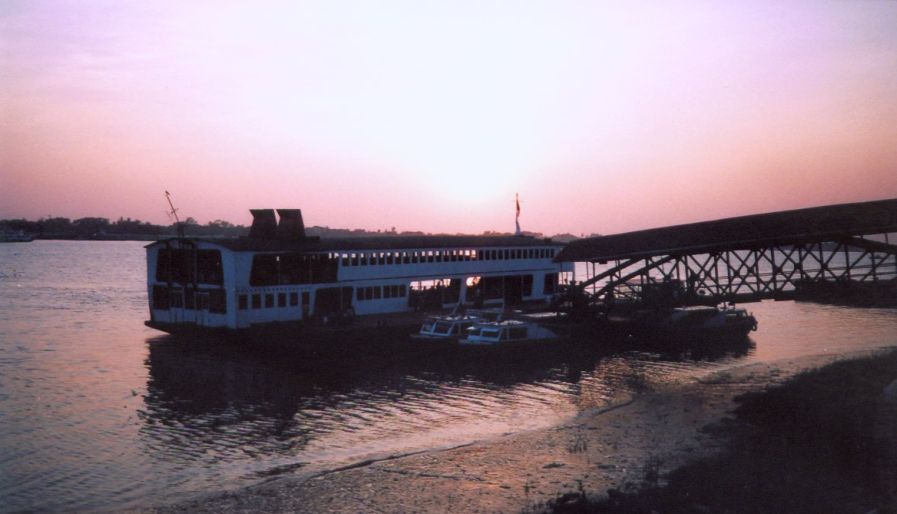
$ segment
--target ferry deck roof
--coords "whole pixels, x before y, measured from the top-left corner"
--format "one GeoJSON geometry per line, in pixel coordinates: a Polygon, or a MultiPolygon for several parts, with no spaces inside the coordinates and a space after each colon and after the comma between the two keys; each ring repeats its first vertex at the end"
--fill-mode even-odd
{"type": "MultiPolygon", "coordinates": [[[[561,244],[548,239],[523,236],[488,236],[439,235],[435,236],[380,236],[349,238],[323,238],[311,237],[302,239],[252,238],[248,237],[230,238],[186,238],[218,245],[233,251],[244,251],[267,252],[290,251],[312,252],[382,250],[455,248],[464,249],[475,249],[485,247],[518,247],[557,246],[561,244]]],[[[146,246],[162,244],[177,238],[170,238],[146,246]]]]}
{"type": "Polygon", "coordinates": [[[834,205],[752,215],[581,239],[572,242],[554,259],[560,262],[599,261],[692,253],[703,253],[758,248],[776,245],[803,244],[838,240],[863,235],[897,232],[897,198],[868,202],[834,205]]]}

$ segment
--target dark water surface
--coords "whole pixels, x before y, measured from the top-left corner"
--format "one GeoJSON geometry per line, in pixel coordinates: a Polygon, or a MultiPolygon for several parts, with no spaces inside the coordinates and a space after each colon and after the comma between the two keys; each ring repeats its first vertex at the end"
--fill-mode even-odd
{"type": "Polygon", "coordinates": [[[761,326],[748,344],[701,353],[661,355],[643,351],[586,351],[493,358],[453,352],[424,356],[385,356],[337,362],[298,362],[261,348],[233,348],[211,342],[184,344],[142,326],[147,316],[143,242],[38,242],[0,246],[0,511],[35,510],[111,510],[167,504],[210,492],[234,489],[290,474],[313,473],[373,457],[455,445],[506,433],[554,425],[586,408],[600,406],[665,382],[687,380],[731,365],[826,353],[832,354],[897,345],[897,310],[853,309],[788,302],[751,304],[761,326]]]}

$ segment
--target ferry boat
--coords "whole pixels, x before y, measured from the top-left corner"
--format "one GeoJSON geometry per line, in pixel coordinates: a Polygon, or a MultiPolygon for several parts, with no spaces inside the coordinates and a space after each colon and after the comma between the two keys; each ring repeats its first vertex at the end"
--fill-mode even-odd
{"type": "Polygon", "coordinates": [[[326,239],[306,235],[300,209],[278,209],[276,218],[274,209],[252,209],[253,221],[248,237],[222,239],[177,237],[161,240],[146,246],[148,293],[150,317],[146,325],[170,333],[201,330],[240,332],[273,327],[277,332],[294,326],[344,326],[351,320],[379,325],[400,318],[411,323],[407,335],[420,326],[421,312],[451,308],[457,305],[495,306],[545,302],[557,292],[560,274],[572,272],[572,264],[553,262],[563,245],[547,239],[519,236],[382,236],[358,238],[326,239]]]}

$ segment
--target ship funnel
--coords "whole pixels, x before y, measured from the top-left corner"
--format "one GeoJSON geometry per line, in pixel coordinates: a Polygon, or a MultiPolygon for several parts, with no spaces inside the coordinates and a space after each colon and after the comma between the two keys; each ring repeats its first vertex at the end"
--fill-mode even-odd
{"type": "Polygon", "coordinates": [[[292,240],[301,240],[306,238],[301,209],[276,209],[280,218],[277,226],[276,235],[277,239],[292,240]]]}
{"type": "Polygon", "coordinates": [[[273,239],[277,233],[277,223],[274,211],[273,209],[250,209],[253,219],[249,234],[249,238],[268,239],[273,239]]]}

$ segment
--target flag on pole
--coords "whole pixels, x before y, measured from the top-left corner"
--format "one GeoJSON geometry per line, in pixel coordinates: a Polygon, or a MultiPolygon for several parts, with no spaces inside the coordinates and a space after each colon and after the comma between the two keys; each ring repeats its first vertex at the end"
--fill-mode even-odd
{"type": "Polygon", "coordinates": [[[519,223],[520,209],[519,194],[515,193],[516,209],[516,216],[515,220],[516,228],[516,235],[521,235],[521,231],[519,223]]]}

